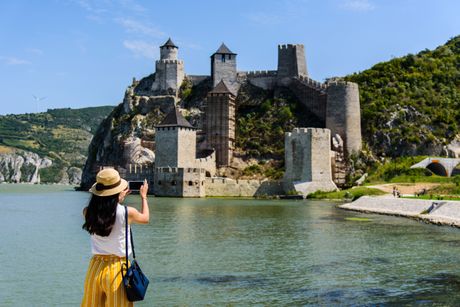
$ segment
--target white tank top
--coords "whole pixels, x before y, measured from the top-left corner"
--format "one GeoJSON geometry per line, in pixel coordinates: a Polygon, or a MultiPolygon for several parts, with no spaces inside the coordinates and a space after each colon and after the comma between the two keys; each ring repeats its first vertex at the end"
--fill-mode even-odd
{"type": "MultiPolygon", "coordinates": [[[[125,256],[125,211],[124,206],[118,204],[117,207],[115,223],[114,224],[110,234],[106,238],[95,234],[91,235],[91,246],[92,254],[112,255],[116,255],[121,257],[125,256]]],[[[130,230],[128,227],[128,254],[129,256],[132,252],[130,240],[130,230]]]]}

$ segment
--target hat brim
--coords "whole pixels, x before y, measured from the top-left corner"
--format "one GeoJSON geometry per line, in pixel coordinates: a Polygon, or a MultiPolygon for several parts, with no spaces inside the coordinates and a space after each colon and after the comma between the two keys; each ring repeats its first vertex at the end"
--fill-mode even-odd
{"type": "Polygon", "coordinates": [[[99,196],[109,196],[117,194],[128,188],[128,183],[125,179],[121,179],[120,185],[114,188],[100,191],[96,190],[96,184],[98,183],[93,184],[89,191],[93,194],[99,196]]]}

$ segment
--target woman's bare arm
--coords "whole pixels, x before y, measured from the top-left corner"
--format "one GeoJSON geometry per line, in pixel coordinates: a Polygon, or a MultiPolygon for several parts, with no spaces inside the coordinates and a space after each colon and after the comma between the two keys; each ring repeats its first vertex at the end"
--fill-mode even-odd
{"type": "Polygon", "coordinates": [[[147,197],[148,188],[148,184],[146,180],[144,180],[144,184],[140,187],[140,194],[142,201],[142,205],[140,213],[137,209],[136,209],[132,207],[128,207],[128,219],[129,223],[132,223],[145,224],[149,223],[149,209],[147,197]]]}

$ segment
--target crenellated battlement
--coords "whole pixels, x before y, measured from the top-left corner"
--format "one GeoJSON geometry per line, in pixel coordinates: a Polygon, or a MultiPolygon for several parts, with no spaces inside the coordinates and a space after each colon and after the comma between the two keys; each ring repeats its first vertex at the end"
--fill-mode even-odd
{"type": "Polygon", "coordinates": [[[166,64],[177,64],[182,65],[184,64],[183,60],[176,60],[164,59],[160,59],[162,60],[157,60],[156,63],[161,64],[159,63],[166,64]]]}
{"type": "Polygon", "coordinates": [[[358,89],[358,84],[353,82],[341,80],[333,80],[335,81],[330,81],[326,83],[325,82],[326,87],[334,86],[339,87],[347,87],[351,88],[358,89]]]}
{"type": "Polygon", "coordinates": [[[278,46],[278,50],[282,50],[293,49],[300,47],[302,48],[305,46],[302,44],[281,44],[279,45],[278,46]]]}
{"type": "Polygon", "coordinates": [[[241,72],[247,76],[247,78],[267,77],[276,77],[278,72],[275,70],[255,70],[257,71],[253,71],[241,72]]]}
{"type": "Polygon", "coordinates": [[[326,128],[307,128],[301,127],[299,128],[295,128],[290,132],[286,133],[285,135],[290,138],[300,136],[298,135],[302,135],[311,134],[317,136],[330,136],[330,130],[326,128]]]}
{"type": "Polygon", "coordinates": [[[303,75],[299,75],[296,79],[300,80],[303,83],[311,87],[315,88],[319,90],[325,90],[327,87],[328,86],[324,83],[319,82],[310,78],[310,77],[303,75]]]}

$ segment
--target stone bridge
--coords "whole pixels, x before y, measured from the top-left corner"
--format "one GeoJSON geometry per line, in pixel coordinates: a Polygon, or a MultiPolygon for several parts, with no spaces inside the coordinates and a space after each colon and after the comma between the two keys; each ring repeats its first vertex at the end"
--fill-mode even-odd
{"type": "Polygon", "coordinates": [[[411,168],[426,168],[433,172],[433,173],[437,175],[451,177],[451,176],[460,175],[460,170],[455,167],[460,164],[460,159],[451,158],[447,158],[429,157],[416,164],[412,165],[411,168]]]}

